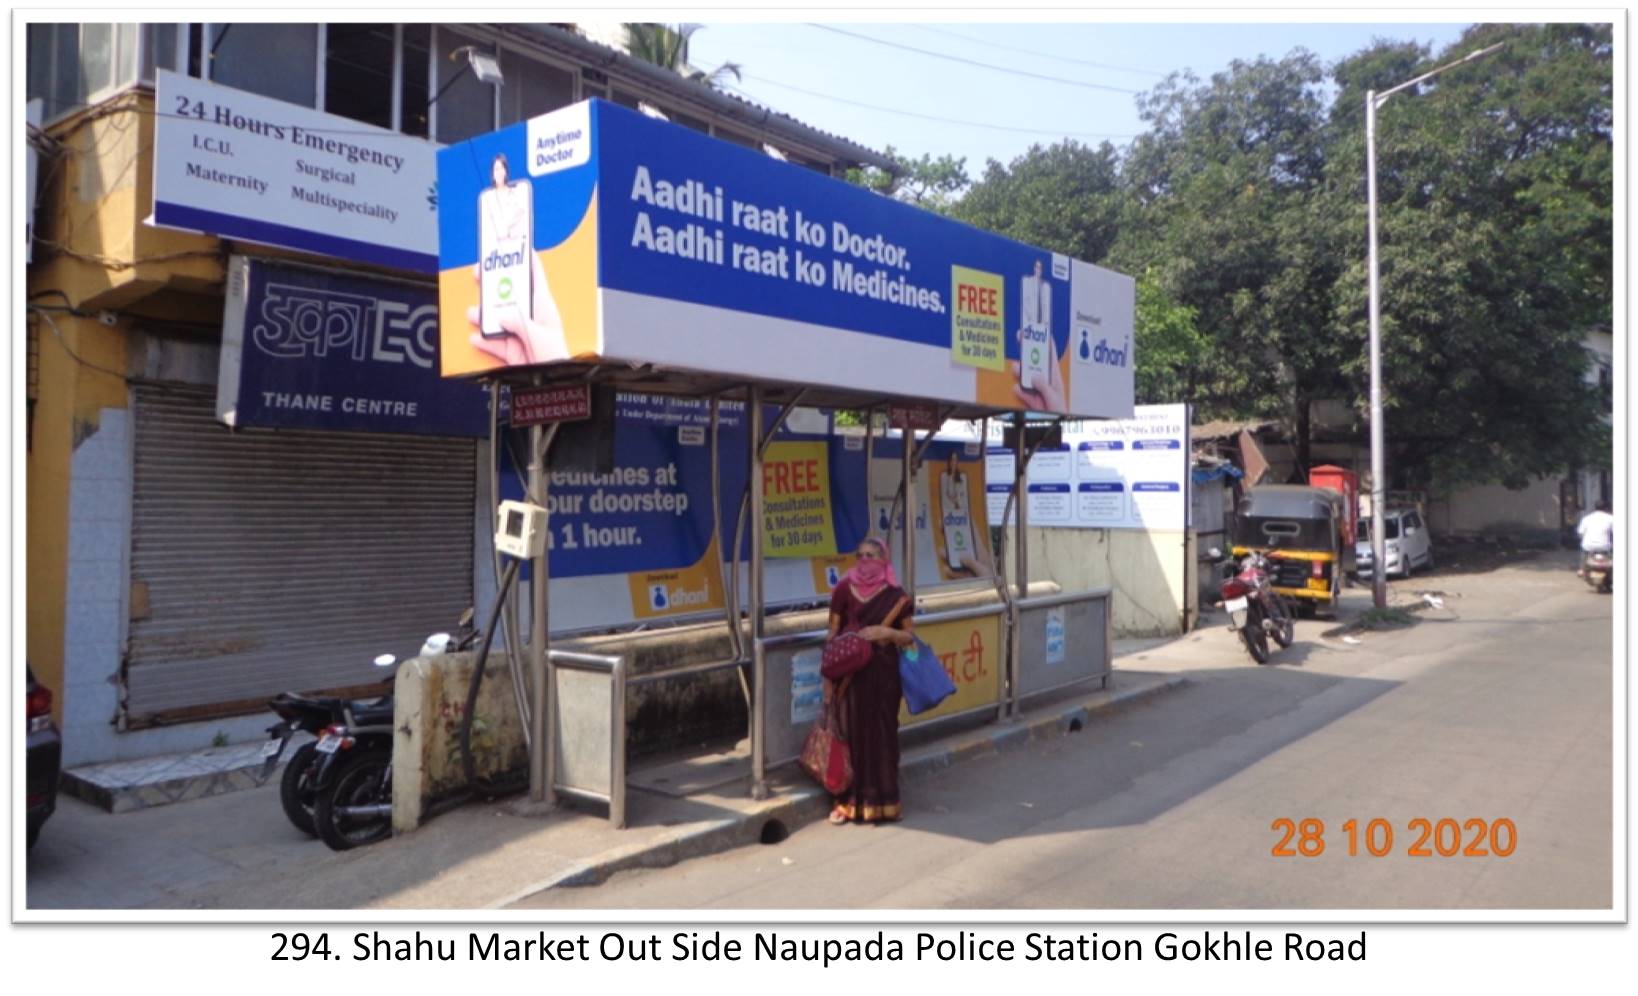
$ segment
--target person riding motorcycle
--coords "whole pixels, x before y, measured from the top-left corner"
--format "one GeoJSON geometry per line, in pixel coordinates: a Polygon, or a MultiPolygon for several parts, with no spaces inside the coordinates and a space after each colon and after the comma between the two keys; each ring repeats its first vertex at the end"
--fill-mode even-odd
{"type": "Polygon", "coordinates": [[[1577,532],[1581,539],[1582,558],[1577,576],[1585,576],[1589,557],[1592,553],[1613,553],[1613,538],[1614,520],[1608,501],[1600,500],[1595,503],[1594,510],[1583,517],[1577,528],[1577,532]]]}

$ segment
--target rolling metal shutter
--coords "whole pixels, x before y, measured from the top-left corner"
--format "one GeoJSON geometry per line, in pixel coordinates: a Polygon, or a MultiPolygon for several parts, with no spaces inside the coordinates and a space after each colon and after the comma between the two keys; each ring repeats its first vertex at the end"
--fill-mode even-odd
{"type": "Polygon", "coordinates": [[[281,691],[342,688],[378,682],[384,675],[370,663],[381,652],[411,657],[431,631],[450,630],[472,597],[475,448],[471,440],[298,431],[232,433],[214,419],[214,394],[198,389],[137,385],[135,395],[134,491],[131,570],[133,608],[126,669],[126,718],[134,725],[257,710],[261,699],[281,691]]]}

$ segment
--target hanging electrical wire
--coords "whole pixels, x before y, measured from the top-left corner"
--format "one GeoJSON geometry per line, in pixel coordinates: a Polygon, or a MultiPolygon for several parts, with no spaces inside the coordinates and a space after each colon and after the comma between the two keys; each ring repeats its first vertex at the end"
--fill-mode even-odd
{"type": "Polygon", "coordinates": [[[825,31],[900,50],[1011,75],[1108,92],[1136,95],[1142,91],[1020,70],[893,42],[825,25],[811,24],[809,26],[825,31]]]}
{"type": "MultiPolygon", "coordinates": [[[[1015,133],[1095,139],[1129,139],[1136,136],[1128,134],[1075,132],[1052,129],[1036,129],[949,118],[856,101],[817,92],[746,72],[745,79],[796,92],[813,97],[859,108],[941,123],[1015,133]]],[[[762,99],[740,88],[728,87],[733,91],[753,101],[762,102],[762,99]]]]}

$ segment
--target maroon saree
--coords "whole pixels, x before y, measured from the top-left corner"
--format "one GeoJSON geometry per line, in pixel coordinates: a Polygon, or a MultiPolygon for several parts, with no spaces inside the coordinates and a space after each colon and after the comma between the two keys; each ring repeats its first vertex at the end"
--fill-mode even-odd
{"type": "MultiPolygon", "coordinates": [[[[849,745],[854,776],[852,786],[837,799],[837,807],[849,820],[861,822],[892,821],[903,816],[898,783],[900,759],[898,725],[901,691],[897,648],[891,644],[872,644],[872,660],[853,676],[837,708],[842,736],[849,745]]],[[[903,629],[903,620],[911,614],[908,601],[896,616],[893,612],[906,597],[904,590],[889,584],[867,601],[860,603],[845,580],[833,593],[830,611],[841,620],[839,633],[887,623],[891,615],[893,627],[903,629]]]]}

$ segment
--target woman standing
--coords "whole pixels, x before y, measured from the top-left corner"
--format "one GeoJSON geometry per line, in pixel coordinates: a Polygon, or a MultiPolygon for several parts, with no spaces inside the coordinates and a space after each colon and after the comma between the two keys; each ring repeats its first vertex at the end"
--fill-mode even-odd
{"type": "MultiPolygon", "coordinates": [[[[903,817],[898,786],[899,763],[898,718],[901,695],[897,648],[912,643],[911,598],[899,587],[884,543],[871,537],[859,545],[856,564],[836,587],[831,601],[828,638],[851,631],[873,644],[871,662],[848,678],[836,711],[841,735],[848,745],[853,771],[852,786],[836,800],[830,823],[895,821],[903,817]]],[[[830,681],[823,683],[827,704],[835,694],[830,681]]]]}

